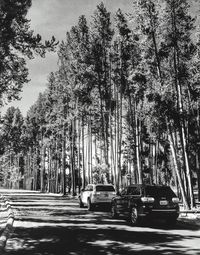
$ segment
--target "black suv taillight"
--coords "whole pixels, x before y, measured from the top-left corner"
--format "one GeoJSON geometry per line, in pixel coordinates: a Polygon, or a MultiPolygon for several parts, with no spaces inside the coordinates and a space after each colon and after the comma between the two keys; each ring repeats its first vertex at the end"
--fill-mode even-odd
{"type": "Polygon", "coordinates": [[[175,197],[173,197],[172,200],[172,202],[178,204],[179,202],[179,198],[175,197]]]}
{"type": "Polygon", "coordinates": [[[143,203],[154,203],[155,199],[152,197],[142,197],[141,200],[143,203]]]}

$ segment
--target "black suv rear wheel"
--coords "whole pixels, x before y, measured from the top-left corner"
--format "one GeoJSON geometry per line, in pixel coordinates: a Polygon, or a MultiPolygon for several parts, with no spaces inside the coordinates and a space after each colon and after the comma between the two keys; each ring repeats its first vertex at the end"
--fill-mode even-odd
{"type": "Polygon", "coordinates": [[[130,222],[132,226],[135,226],[139,223],[138,210],[136,207],[132,207],[130,213],[130,222]]]}
{"type": "Polygon", "coordinates": [[[114,219],[118,218],[119,215],[118,214],[116,210],[116,208],[115,204],[111,204],[111,217],[114,219]]]}
{"type": "Polygon", "coordinates": [[[177,222],[177,217],[172,216],[172,217],[167,218],[166,221],[166,225],[169,226],[175,226],[177,222]]]}

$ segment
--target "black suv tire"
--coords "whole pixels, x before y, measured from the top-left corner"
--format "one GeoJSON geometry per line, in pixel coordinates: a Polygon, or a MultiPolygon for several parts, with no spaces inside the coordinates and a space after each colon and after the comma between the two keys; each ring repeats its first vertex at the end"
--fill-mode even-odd
{"type": "Polygon", "coordinates": [[[136,207],[132,207],[130,211],[130,213],[129,220],[131,225],[134,226],[138,225],[139,221],[138,210],[136,207]]]}
{"type": "Polygon", "coordinates": [[[111,217],[114,219],[118,218],[119,216],[117,212],[116,213],[116,208],[115,204],[111,204],[111,217]]]}
{"type": "Polygon", "coordinates": [[[171,218],[167,218],[166,221],[166,225],[168,226],[172,226],[172,227],[176,225],[177,221],[177,217],[169,217],[171,218]]]}

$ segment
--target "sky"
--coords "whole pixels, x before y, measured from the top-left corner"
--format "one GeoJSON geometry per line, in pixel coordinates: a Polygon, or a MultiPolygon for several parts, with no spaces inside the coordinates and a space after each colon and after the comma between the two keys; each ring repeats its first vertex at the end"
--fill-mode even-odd
{"type": "MultiPolygon", "coordinates": [[[[132,0],[59,0],[32,0],[32,6],[29,11],[27,16],[30,21],[31,29],[33,29],[36,34],[40,34],[43,40],[49,40],[53,34],[59,41],[65,40],[66,32],[70,30],[72,26],[77,24],[79,15],[85,15],[89,22],[91,22],[91,18],[97,6],[100,2],[104,2],[105,6],[109,12],[114,13],[120,8],[125,12],[131,12],[132,0]]],[[[46,58],[36,57],[31,61],[27,59],[27,65],[29,69],[29,79],[31,80],[28,84],[24,84],[23,90],[21,94],[21,101],[14,101],[3,107],[1,111],[2,115],[6,112],[7,108],[11,106],[18,107],[21,111],[24,117],[29,109],[36,101],[40,92],[44,92],[46,88],[48,75],[53,71],[53,72],[57,70],[57,59],[58,61],[57,53],[47,53],[46,58]]]]}

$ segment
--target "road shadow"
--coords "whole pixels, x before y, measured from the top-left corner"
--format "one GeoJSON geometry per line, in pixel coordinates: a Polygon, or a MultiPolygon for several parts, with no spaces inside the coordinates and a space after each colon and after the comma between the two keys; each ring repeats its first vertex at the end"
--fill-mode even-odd
{"type": "MultiPolygon", "coordinates": [[[[140,255],[180,255],[187,254],[200,255],[200,251],[194,246],[190,250],[185,243],[195,237],[200,243],[200,236],[194,235],[200,228],[198,224],[192,224],[191,221],[179,221],[175,227],[170,227],[160,222],[149,222],[139,227],[131,227],[124,219],[112,219],[110,215],[109,208],[96,208],[95,212],[90,212],[85,208],[79,208],[77,200],[69,201],[62,209],[59,203],[64,201],[63,198],[56,198],[54,205],[47,204],[48,198],[44,198],[40,199],[29,197],[30,201],[28,201],[23,197],[24,206],[19,206],[16,209],[16,224],[13,232],[7,243],[6,249],[2,255],[101,255],[110,255],[114,254],[119,255],[123,254],[140,255]],[[188,229],[190,234],[185,235],[181,233],[188,229]],[[38,201],[40,206],[35,206],[34,202],[38,201]],[[44,203],[41,202],[44,199],[44,203]]],[[[12,201],[20,201],[20,199],[14,199],[12,201]]]]}
{"type": "MultiPolygon", "coordinates": [[[[116,221],[112,220],[109,206],[100,206],[94,209],[96,211],[88,211],[86,207],[80,209],[78,203],[74,202],[69,202],[65,204],[59,204],[60,200],[56,204],[47,204],[45,199],[45,203],[36,204],[32,202],[28,202],[21,205],[17,205],[17,209],[16,220],[42,223],[70,223],[75,224],[81,221],[82,225],[88,223],[88,218],[90,222],[95,222],[98,224],[108,224],[108,220],[110,225],[116,224],[116,221]],[[41,214],[43,215],[41,218],[41,214]]],[[[193,220],[185,218],[178,220],[176,225],[166,225],[165,221],[159,220],[143,220],[139,227],[148,227],[156,229],[171,230],[169,229],[199,231],[200,229],[200,220],[193,220]]],[[[117,224],[121,225],[123,224],[130,225],[127,220],[120,218],[117,224]]]]}
{"type": "MultiPolygon", "coordinates": [[[[13,243],[11,242],[4,254],[11,255],[38,255],[42,254],[49,255],[58,255],[66,254],[81,255],[88,254],[86,255],[111,254],[126,254],[139,255],[152,254],[156,255],[175,254],[182,255],[184,247],[173,244],[183,239],[183,236],[179,235],[173,235],[165,233],[149,231],[147,232],[131,230],[120,229],[110,226],[103,228],[96,226],[96,227],[88,225],[83,227],[74,225],[75,226],[61,227],[56,226],[48,227],[47,226],[34,228],[16,228],[12,236],[13,243]]],[[[197,254],[195,248],[191,254],[197,254]]]]}
{"type": "Polygon", "coordinates": [[[165,222],[167,221],[159,219],[149,220],[149,219],[147,220],[143,220],[140,224],[139,226],[144,228],[146,227],[163,230],[184,230],[195,231],[199,231],[200,229],[200,221],[188,219],[182,220],[183,219],[178,219],[176,224],[171,224],[171,225],[165,222]]]}
{"type": "MultiPolygon", "coordinates": [[[[176,232],[171,233],[170,228],[159,222],[152,222],[139,227],[132,227],[124,220],[112,220],[106,212],[99,211],[95,212],[89,212],[83,209],[73,214],[71,211],[66,214],[57,214],[54,220],[43,217],[39,218],[30,217],[25,219],[21,222],[20,227],[16,227],[8,243],[7,248],[4,253],[6,255],[88,255],[110,254],[152,255],[167,255],[200,254],[199,250],[194,247],[192,251],[183,246],[186,240],[191,240],[195,237],[191,235],[187,237],[178,233],[179,230],[184,229],[194,230],[192,226],[188,223],[178,222],[177,226],[173,227],[171,230],[176,232]],[[59,219],[58,215],[64,217],[59,219]]],[[[200,241],[200,237],[198,237],[198,242],[200,241]]],[[[198,225],[198,230],[200,229],[198,225]]]]}

